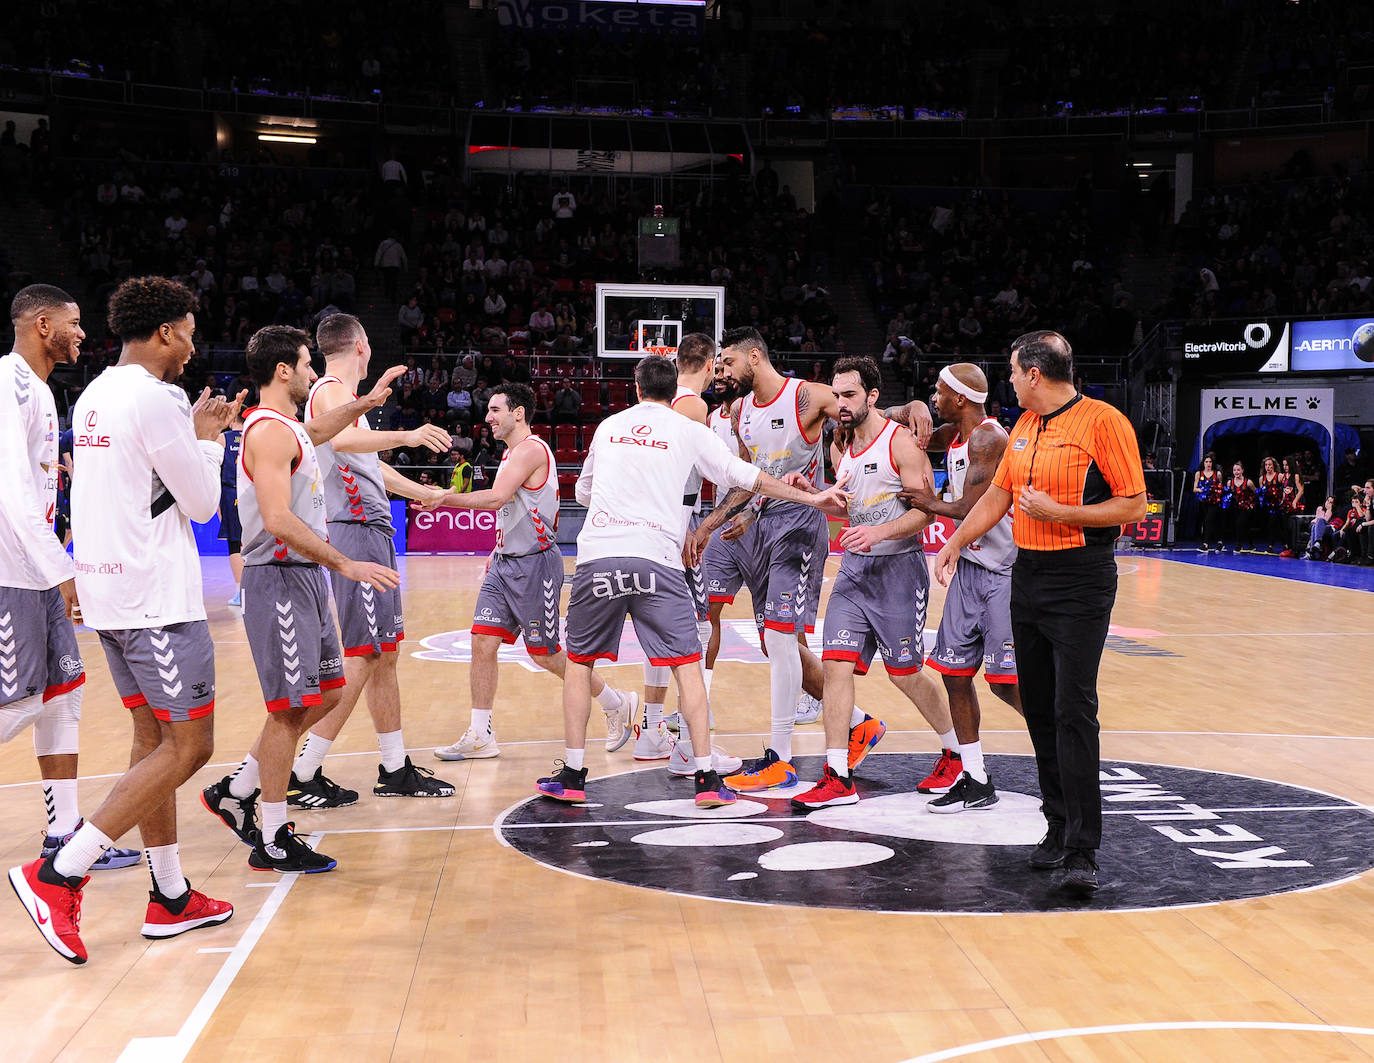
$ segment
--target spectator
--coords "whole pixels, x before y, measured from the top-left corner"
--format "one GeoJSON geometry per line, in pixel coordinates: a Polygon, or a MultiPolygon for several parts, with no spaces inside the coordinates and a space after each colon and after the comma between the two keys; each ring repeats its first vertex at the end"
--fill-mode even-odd
{"type": "Polygon", "coordinates": [[[553,397],[553,421],[557,424],[576,424],[579,420],[582,401],[580,391],[572,386],[571,381],[565,380],[560,383],[553,397]]]}
{"type": "Polygon", "coordinates": [[[451,380],[454,385],[464,388],[469,389],[476,383],[476,373],[474,365],[474,357],[470,354],[466,354],[459,361],[453,370],[451,376],[451,380]]]}
{"type": "Polygon", "coordinates": [[[470,390],[456,383],[451,386],[446,399],[447,406],[451,418],[463,426],[471,425],[473,418],[473,397],[470,390]]]}
{"type": "Polygon", "coordinates": [[[548,344],[552,342],[556,328],[556,322],[553,315],[543,303],[537,303],[528,323],[530,338],[535,344],[548,344]]]}
{"type": "Polygon", "coordinates": [[[408,268],[408,259],[405,249],[392,231],[379,244],[374,255],[373,265],[382,269],[384,290],[388,299],[393,301],[397,299],[400,273],[408,268]]]}
{"type": "Polygon", "coordinates": [[[418,299],[412,295],[398,311],[397,318],[400,329],[400,340],[404,348],[413,346],[425,319],[424,311],[418,306],[418,299]]]}

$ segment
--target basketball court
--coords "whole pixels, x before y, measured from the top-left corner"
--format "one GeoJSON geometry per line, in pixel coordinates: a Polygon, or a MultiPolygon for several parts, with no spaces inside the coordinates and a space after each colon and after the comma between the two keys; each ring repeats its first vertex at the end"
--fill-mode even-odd
{"type": "MultiPolygon", "coordinates": [[[[585,807],[532,800],[534,782],[562,752],[559,685],[506,649],[494,722],[501,758],[443,765],[430,755],[468,725],[466,643],[482,558],[405,557],[407,633],[400,670],[410,753],[458,787],[449,801],[374,800],[377,755],[369,720],[356,713],[326,764],[327,774],[364,794],[353,808],[295,814],[299,833],[322,840],[340,867],[330,874],[284,878],[248,870],[246,849],[198,804],[198,790],[223,775],[261,726],[261,699],[223,558],[205,558],[206,594],[218,654],[217,755],[179,794],[182,860],[193,885],[236,906],[231,922],[159,943],[138,936],[149,880],[142,868],[98,873],[86,891],[81,925],[91,962],[73,969],[48,949],[11,898],[0,924],[5,973],[0,1015],[13,1059],[74,1061],[494,1059],[766,1059],[977,1060],[1361,1059],[1374,1057],[1373,942],[1367,913],[1374,909],[1374,729],[1367,696],[1374,682],[1374,573],[1348,569],[1347,587],[1289,578],[1317,565],[1287,560],[1284,574],[1179,562],[1183,555],[1126,554],[1101,679],[1105,834],[1099,895],[1071,903],[1024,861],[1042,832],[1029,743],[1014,712],[983,694],[984,742],[1002,801],[989,811],[932,817],[913,786],[933,762],[938,741],[881,674],[858,681],[859,705],[888,722],[887,737],[857,773],[861,804],[802,816],[768,793],[711,814],[692,807],[690,783],[602,748],[594,712],[585,807]]],[[[718,741],[737,755],[757,755],[768,721],[768,680],[744,595],[732,606],[712,691],[718,741]]],[[[78,629],[89,674],[82,729],[81,808],[94,809],[127,761],[129,725],[92,632],[78,629]]],[[[0,830],[7,867],[37,856],[42,806],[29,742],[0,746],[0,830]]],[[[798,728],[798,768],[812,780],[824,760],[820,724],[798,728]]],[[[609,681],[637,688],[639,656],[629,640],[609,681]]],[[[944,592],[933,583],[932,627],[944,592]]]]}

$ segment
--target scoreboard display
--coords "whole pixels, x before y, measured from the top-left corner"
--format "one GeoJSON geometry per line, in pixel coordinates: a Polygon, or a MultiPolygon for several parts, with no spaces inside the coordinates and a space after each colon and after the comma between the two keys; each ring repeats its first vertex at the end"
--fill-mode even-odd
{"type": "Polygon", "coordinates": [[[1136,547],[1165,547],[1171,545],[1169,513],[1170,501],[1159,499],[1148,499],[1146,516],[1139,521],[1123,526],[1123,533],[1136,547]]]}

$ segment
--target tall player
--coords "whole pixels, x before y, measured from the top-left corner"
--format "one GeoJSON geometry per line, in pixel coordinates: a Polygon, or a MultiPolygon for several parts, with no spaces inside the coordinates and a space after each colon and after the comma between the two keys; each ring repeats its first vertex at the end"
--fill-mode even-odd
{"type": "MultiPolygon", "coordinates": [[[[59,448],[55,402],[47,382],[55,365],[76,363],[83,338],[79,307],[67,292],[49,285],[30,285],[17,292],[10,307],[15,333],[14,350],[0,359],[0,496],[6,500],[0,508],[0,742],[10,741],[32,722],[34,747],[40,772],[47,819],[42,857],[52,855],[81,824],[77,795],[78,730],[85,673],[71,620],[80,620],[73,565],[53,530],[59,471],[59,448]]],[[[94,865],[95,870],[130,866],[143,859],[139,850],[110,848],[94,865]]]]}
{"type": "Polygon", "coordinates": [[[157,276],[126,279],[109,298],[109,329],[124,342],[120,361],[89,384],[75,406],[76,439],[72,505],[77,590],[86,624],[98,632],[116,689],[134,718],[131,765],[97,810],[56,855],[9,870],[11,884],[47,943],[68,961],[83,964],[88,956],[79,935],[79,913],[86,872],[123,832],[139,826],[155,883],[143,926],[144,936],[165,937],[230,919],[233,907],[191,889],[181,870],[176,835],[175,789],[208,761],[213,749],[214,655],[203,602],[201,569],[191,521],[207,522],[218,504],[224,432],[240,405],[203,393],[193,407],[175,383],[193,352],[195,294],[176,282],[157,276]]]}
{"type": "MultiPolygon", "coordinates": [[[[516,383],[499,386],[489,399],[486,421],[496,438],[507,444],[492,488],[480,492],[447,492],[425,503],[425,509],[451,507],[497,511],[497,543],[489,560],[477,598],[471,632],[471,724],[456,743],[434,750],[438,760],[492,759],[500,754],[492,724],[493,705],[497,689],[499,649],[522,635],[528,655],[543,668],[563,680],[567,659],[559,643],[559,603],[563,581],[563,561],[556,539],[560,499],[552,450],[529,428],[536,398],[530,386],[516,383]]],[[[618,691],[593,674],[590,687],[607,717],[607,751],[619,750],[628,740],[637,711],[637,695],[618,691]]]]}
{"type": "Polygon", "coordinates": [[[251,805],[261,787],[261,829],[252,836],[251,869],[268,871],[314,873],[332,870],[337,863],[300,840],[287,820],[287,793],[294,747],[306,725],[335,707],[345,683],[339,639],[329,607],[329,592],[320,565],[350,580],[366,581],[383,591],[399,586],[399,576],[392,568],[343,556],[327,539],[324,488],[315,446],[386,400],[389,382],[405,370],[399,366],[385,374],[371,393],[302,425],[295,415],[316,377],[310,363],[310,334],[294,327],[274,325],[257,330],[246,345],[245,358],[250,381],[260,390],[260,403],[245,415],[238,473],[238,499],[244,535],[244,623],[268,716],[251,752],[234,776],[203,790],[202,801],[242,838],[242,828],[251,825],[251,805]]]}
{"type": "Polygon", "coordinates": [[[922,671],[929,576],[920,533],[930,518],[899,498],[901,490],[928,483],[931,464],[910,432],[875,409],[882,381],[880,369],[870,357],[846,357],[836,362],[832,388],[845,445],[832,442],[832,459],[848,500],[835,513],[849,517],[849,526],[842,534],[843,559],[827,605],[824,630],[826,766],[818,786],[794,798],[792,804],[802,811],[858,801],[851,775],[886,729],[853,707],[854,675],[866,672],[875,652],[880,653],[890,680],[918,709],[945,743],[953,741],[948,711],[935,694],[934,684],[922,671]]]}
{"type": "MultiPolygon", "coordinates": [[[[365,690],[382,757],[374,795],[424,798],[453,796],[454,786],[413,765],[405,753],[397,665],[398,650],[405,633],[400,587],[381,587],[347,578],[335,569],[330,575],[343,641],[345,685],[337,707],[313,725],[293,766],[288,803],[297,808],[322,809],[354,804],[358,793],[339,786],[322,773],[323,760],[365,690]]],[[[328,539],[343,555],[392,569],[397,568],[388,492],[413,500],[427,500],[439,494],[402,475],[378,458],[378,452],[396,447],[423,447],[440,454],[451,446],[450,434],[429,423],[409,432],[373,431],[365,415],[317,448],[324,475],[328,539]]],[[[371,352],[368,336],[356,316],[335,313],[320,321],[315,340],[325,359],[325,373],[311,388],[306,406],[306,424],[355,401],[360,381],[367,375],[371,352]]]]}
{"type": "MultiPolygon", "coordinates": [[[[936,646],[926,664],[942,674],[958,743],[958,778],[947,792],[927,805],[930,812],[949,813],[992,807],[999,800],[985,765],[980,738],[980,709],[974,683],[980,664],[993,693],[1021,714],[1010,612],[1010,573],[1017,554],[1009,511],[985,534],[961,550],[957,568],[946,595],[936,646]]],[[[985,410],[988,383],[982,370],[971,362],[942,367],[933,401],[938,414],[947,422],[932,435],[929,450],[944,450],[952,501],[938,500],[925,483],[905,490],[902,496],[921,512],[961,522],[987,489],[1007,446],[1008,434],[985,410]]]]}
{"type": "Polygon", "coordinates": [[[735,797],[712,767],[706,697],[700,668],[701,650],[693,619],[694,608],[684,575],[682,494],[693,469],[715,483],[806,505],[826,505],[838,496],[837,489],[813,495],[782,483],[733,455],[707,428],[673,412],[670,406],[677,390],[677,370],[667,358],[647,356],[634,371],[640,403],[605,419],[598,427],[577,485],[577,498],[590,511],[578,538],[578,557],[568,615],[569,663],[564,687],[565,759],[554,774],[537,782],[537,793],[558,801],[585,801],[585,740],[593,663],[602,657],[615,661],[626,614],[631,617],[650,663],[671,668],[678,683],[683,720],[694,747],[696,802],[702,808],[734,803],[735,797]]]}
{"type": "MultiPolygon", "coordinates": [[[[770,667],[771,736],[763,756],[746,764],[726,782],[736,790],[754,791],[789,785],[796,781],[791,749],[798,699],[803,687],[802,651],[797,638],[815,623],[829,543],[825,515],[811,506],[768,501],[757,519],[755,546],[761,595],[755,597],[755,610],[762,613],[763,640],[770,667]]],[[[822,474],[822,429],[827,418],[839,418],[832,389],[783,376],[773,365],[765,342],[757,330],[747,326],[728,330],[722,338],[723,372],[741,392],[734,417],[741,455],[777,479],[796,472],[813,485],[818,484],[822,474]]],[[[696,530],[687,553],[694,559],[717,528],[742,514],[752,499],[752,492],[737,489],[730,492],[696,530]]]]}
{"type": "MultiPolygon", "coordinates": [[[[669,772],[682,776],[693,775],[694,752],[691,740],[679,730],[678,741],[672,741],[663,718],[663,703],[666,697],[669,669],[645,664],[645,716],[642,726],[636,726],[635,760],[669,759],[669,772]]],[[[678,376],[677,388],[671,407],[680,414],[702,425],[708,425],[708,409],[701,396],[711,378],[716,350],[714,340],[702,333],[692,333],[682,338],[678,347],[676,361],[678,376]]],[[[696,564],[686,564],[685,574],[694,605],[698,637],[704,651],[708,650],[713,632],[702,564],[698,558],[696,564]]],[[[699,471],[693,470],[684,488],[683,503],[684,536],[694,531],[700,519],[700,500],[703,478],[699,471]]],[[[728,774],[742,767],[740,759],[712,750],[712,763],[717,772],[728,774]]],[[[709,708],[710,674],[703,672],[709,708]]],[[[714,629],[718,646],[718,624],[714,629]]]]}

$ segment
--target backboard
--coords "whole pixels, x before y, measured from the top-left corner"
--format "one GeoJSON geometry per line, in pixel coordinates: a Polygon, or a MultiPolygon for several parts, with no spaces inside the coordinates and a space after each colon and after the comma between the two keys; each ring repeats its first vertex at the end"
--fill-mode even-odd
{"type": "Polygon", "coordinates": [[[596,288],[596,354],[603,358],[636,359],[651,351],[673,357],[682,336],[694,332],[703,332],[718,342],[724,329],[724,287],[709,286],[597,283],[596,288]]]}

